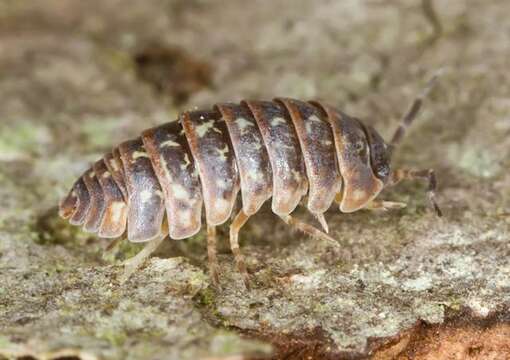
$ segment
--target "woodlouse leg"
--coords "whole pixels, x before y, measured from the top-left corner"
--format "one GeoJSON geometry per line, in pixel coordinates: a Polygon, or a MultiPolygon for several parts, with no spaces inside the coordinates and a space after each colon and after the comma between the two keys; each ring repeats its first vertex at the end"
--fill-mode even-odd
{"type": "Polygon", "coordinates": [[[396,209],[400,209],[404,208],[408,205],[407,204],[402,202],[397,202],[381,200],[376,199],[372,201],[365,207],[365,209],[372,210],[380,210],[384,211],[396,209]]]}
{"type": "Polygon", "coordinates": [[[125,237],[121,236],[114,239],[109,243],[105,249],[105,252],[109,252],[113,250],[124,238],[125,237]]]}
{"type": "Polygon", "coordinates": [[[325,233],[329,233],[329,228],[326,220],[323,213],[313,213],[314,217],[318,220],[322,227],[325,233]]]}
{"type": "Polygon", "coordinates": [[[158,237],[148,242],[142,250],[137,254],[133,257],[129,259],[124,262],[124,271],[120,279],[120,283],[125,283],[131,276],[131,275],[143,265],[147,259],[159,246],[167,236],[167,232],[162,232],[158,237]]]}
{"type": "Polygon", "coordinates": [[[250,216],[246,215],[241,209],[233,221],[230,226],[230,244],[231,250],[234,255],[237,267],[243,279],[245,285],[248,290],[250,288],[249,283],[249,277],[246,266],[244,257],[240,250],[238,239],[238,235],[240,230],[242,226],[246,223],[250,216]]]}
{"type": "Polygon", "coordinates": [[[436,214],[440,217],[442,216],[442,212],[437,204],[435,200],[437,184],[434,169],[416,170],[402,169],[398,169],[392,172],[389,185],[395,185],[403,180],[426,180],[428,183],[427,193],[429,201],[436,214]]]}
{"type": "Polygon", "coordinates": [[[219,269],[217,257],[217,240],[216,227],[211,225],[207,225],[207,244],[208,262],[209,272],[214,285],[217,286],[219,285],[219,269]]]}
{"type": "Polygon", "coordinates": [[[279,215],[282,220],[287,224],[292,226],[306,234],[326,241],[337,247],[339,246],[338,242],[327,234],[316,228],[312,225],[303,222],[289,215],[279,215]]]}

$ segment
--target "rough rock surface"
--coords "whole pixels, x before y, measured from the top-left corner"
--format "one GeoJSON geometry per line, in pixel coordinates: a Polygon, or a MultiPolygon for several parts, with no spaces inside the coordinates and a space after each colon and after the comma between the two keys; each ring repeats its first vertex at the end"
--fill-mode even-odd
{"type": "MultiPolygon", "coordinates": [[[[301,359],[373,357],[379,359],[510,358],[510,172],[510,56],[510,3],[500,0],[436,2],[437,23],[426,9],[429,1],[275,1],[267,2],[150,0],[145,2],[116,0],[18,2],[9,0],[0,2],[0,357],[142,359],[250,358],[272,356],[276,358],[301,359]],[[55,205],[78,174],[113,145],[150,126],[170,120],[181,110],[222,101],[278,96],[324,99],[366,120],[388,138],[405,108],[431,75],[443,67],[443,77],[426,102],[424,110],[397,153],[395,166],[435,168],[440,182],[439,201],[446,215],[440,220],[427,210],[424,184],[405,183],[382,194],[385,199],[408,202],[408,208],[381,214],[365,211],[346,215],[332,209],[326,216],[338,246],[299,235],[274,218],[267,209],[250,220],[240,235],[255,287],[245,291],[226,244],[222,244],[220,289],[213,289],[205,270],[205,244],[202,233],[189,240],[168,243],[126,284],[120,285],[121,262],[141,248],[122,242],[114,251],[104,254],[106,243],[58,220],[55,205]]],[[[303,210],[296,215],[313,221],[303,210]]]]}

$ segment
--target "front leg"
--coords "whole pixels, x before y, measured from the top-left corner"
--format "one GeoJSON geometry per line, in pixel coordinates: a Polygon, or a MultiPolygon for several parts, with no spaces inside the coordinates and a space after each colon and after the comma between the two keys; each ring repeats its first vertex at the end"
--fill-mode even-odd
{"type": "Polygon", "coordinates": [[[372,210],[380,210],[384,211],[400,209],[404,208],[408,205],[407,204],[402,202],[396,202],[381,200],[375,199],[369,203],[365,208],[365,209],[372,210]]]}
{"type": "Polygon", "coordinates": [[[442,212],[437,204],[435,200],[437,184],[434,169],[416,170],[402,169],[398,169],[392,172],[388,186],[396,185],[398,183],[403,180],[423,180],[427,181],[428,185],[427,190],[427,194],[430,204],[440,218],[442,216],[442,212]]]}

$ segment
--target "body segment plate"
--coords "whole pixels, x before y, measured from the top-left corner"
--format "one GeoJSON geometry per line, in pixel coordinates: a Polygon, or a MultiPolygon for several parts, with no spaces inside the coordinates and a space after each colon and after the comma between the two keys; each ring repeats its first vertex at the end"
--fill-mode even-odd
{"type": "Polygon", "coordinates": [[[128,239],[133,242],[142,242],[151,240],[161,234],[161,228],[165,211],[162,191],[152,167],[152,164],[140,138],[134,140],[126,141],[119,146],[120,155],[122,160],[129,199],[128,204],[128,239]]]}
{"type": "Polygon", "coordinates": [[[323,213],[330,207],[335,198],[335,194],[340,191],[342,179],[340,175],[336,158],[333,134],[330,125],[318,109],[307,103],[292,99],[280,98],[276,100],[282,103],[287,109],[294,124],[301,147],[306,169],[309,185],[308,202],[307,207],[313,213],[323,213]]]}
{"type": "Polygon", "coordinates": [[[172,239],[183,239],[194,235],[200,230],[202,209],[203,202],[202,197],[200,179],[185,137],[183,127],[177,122],[162,125],[145,131],[142,135],[143,142],[152,162],[156,174],[163,191],[169,226],[169,234],[172,239]]]}
{"type": "Polygon", "coordinates": [[[103,159],[95,163],[92,170],[94,171],[104,194],[105,210],[100,226],[98,236],[106,238],[113,238],[121,236],[124,232],[126,228],[127,214],[127,205],[119,188],[113,179],[111,174],[108,170],[103,159]]]}
{"type": "Polygon", "coordinates": [[[235,155],[240,178],[243,210],[246,215],[251,215],[257,212],[265,201],[272,196],[272,170],[262,136],[258,128],[256,121],[247,107],[242,105],[226,104],[217,104],[216,108],[220,111],[227,126],[235,155]]]}
{"type": "Polygon", "coordinates": [[[83,179],[89,193],[90,197],[90,207],[85,218],[84,226],[83,227],[85,231],[94,233],[98,232],[105,210],[105,206],[104,195],[95,173],[91,168],[83,175],[83,179]]]}
{"type": "Polygon", "coordinates": [[[83,225],[84,221],[90,207],[90,195],[87,189],[82,177],[80,177],[76,182],[74,186],[72,192],[76,193],[77,201],[76,208],[68,221],[73,225],[83,225]]]}
{"type": "Polygon", "coordinates": [[[377,196],[384,186],[382,181],[375,176],[370,165],[370,159],[369,148],[364,130],[355,119],[351,118],[325,103],[313,102],[314,105],[318,106],[324,110],[328,116],[328,120],[332,126],[340,171],[343,178],[343,191],[340,202],[340,210],[343,212],[352,212],[361,209],[377,196]]]}
{"type": "Polygon", "coordinates": [[[272,208],[273,212],[279,215],[287,215],[295,209],[302,197],[306,194],[308,185],[303,161],[300,146],[291,120],[282,106],[275,102],[261,101],[247,101],[242,103],[247,105],[253,114],[256,120],[264,141],[269,157],[272,169],[273,179],[273,193],[272,208]]]}
{"type": "Polygon", "coordinates": [[[228,220],[233,208],[239,188],[239,179],[233,150],[231,146],[226,126],[219,112],[215,111],[192,111],[181,114],[181,120],[190,149],[198,169],[200,176],[205,207],[206,218],[208,225],[219,225],[228,220]]]}
{"type": "Polygon", "coordinates": [[[104,158],[105,165],[107,166],[108,170],[111,174],[113,179],[117,185],[122,194],[125,201],[128,202],[128,194],[124,178],[123,166],[118,148],[114,148],[111,153],[106,154],[104,158]]]}

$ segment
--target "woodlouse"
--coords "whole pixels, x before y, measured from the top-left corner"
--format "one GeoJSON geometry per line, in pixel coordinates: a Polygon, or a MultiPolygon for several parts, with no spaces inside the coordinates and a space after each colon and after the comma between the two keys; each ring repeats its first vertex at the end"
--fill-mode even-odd
{"type": "Polygon", "coordinates": [[[256,213],[265,201],[272,197],[272,211],[287,223],[310,235],[330,240],[324,214],[334,201],[338,203],[340,211],[348,213],[364,208],[371,209],[401,208],[406,204],[377,200],[376,198],[383,188],[393,185],[404,179],[424,179],[428,181],[428,197],[438,215],[442,215],[434,199],[436,182],[433,170],[390,170],[391,154],[420,109],[424,97],[434,82],[435,76],[408,110],[389,144],[372,128],[324,103],[316,101],[306,102],[285,98],[278,98],[271,101],[243,101],[239,104],[228,103],[216,104],[211,110],[189,111],[180,114],[179,120],[144,131],[140,137],[122,143],[98,161],[77,180],[69,193],[60,203],[60,215],[74,225],[82,225],[85,231],[96,233],[103,238],[119,238],[127,231],[127,238],[133,242],[149,242],[145,248],[127,263],[124,278],[128,277],[157,247],[168,234],[173,240],[191,237],[200,230],[203,206],[207,225],[207,241],[210,275],[218,283],[216,251],[216,227],[229,219],[240,190],[242,206],[230,225],[230,245],[239,270],[248,287],[248,275],[238,242],[238,233],[249,217],[256,213]],[[290,215],[306,194],[308,209],[319,221],[324,231],[298,220],[290,215]]]}

